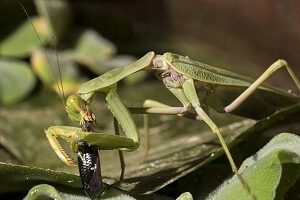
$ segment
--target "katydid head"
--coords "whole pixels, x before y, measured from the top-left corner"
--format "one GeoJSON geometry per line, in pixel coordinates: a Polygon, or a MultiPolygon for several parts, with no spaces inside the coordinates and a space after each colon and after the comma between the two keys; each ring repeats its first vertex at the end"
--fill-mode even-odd
{"type": "Polygon", "coordinates": [[[152,69],[156,71],[163,71],[161,72],[168,70],[170,68],[169,64],[163,55],[157,55],[152,61],[152,69]]]}
{"type": "Polygon", "coordinates": [[[170,62],[165,55],[158,55],[153,59],[152,63],[153,65],[152,69],[155,71],[155,75],[161,80],[162,80],[165,85],[169,88],[180,87],[182,84],[186,79],[186,77],[172,68],[172,66],[170,62]]]}
{"type": "Polygon", "coordinates": [[[68,97],[66,101],[66,110],[70,119],[75,121],[79,121],[81,126],[84,131],[90,131],[90,127],[94,122],[95,124],[96,120],[95,116],[90,109],[88,103],[82,98],[78,95],[74,94],[68,97]]]}

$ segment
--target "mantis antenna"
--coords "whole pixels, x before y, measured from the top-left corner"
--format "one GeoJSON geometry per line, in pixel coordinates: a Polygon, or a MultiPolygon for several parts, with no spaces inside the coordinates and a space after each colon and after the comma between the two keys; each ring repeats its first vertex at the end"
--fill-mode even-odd
{"type": "Polygon", "coordinates": [[[28,13],[22,3],[18,0],[18,2],[25,14],[31,24],[34,31],[36,35],[45,54],[50,67],[55,80],[56,86],[58,88],[59,94],[64,106],[65,106],[65,101],[64,90],[62,81],[62,77],[60,68],[59,61],[58,57],[57,50],[56,40],[54,36],[52,38],[52,45],[54,46],[55,50],[56,57],[57,67],[59,78],[58,78],[57,77],[53,66],[50,61],[50,59],[39,35],[28,13]],[[59,79],[60,79],[60,81],[58,80],[59,79]]]}

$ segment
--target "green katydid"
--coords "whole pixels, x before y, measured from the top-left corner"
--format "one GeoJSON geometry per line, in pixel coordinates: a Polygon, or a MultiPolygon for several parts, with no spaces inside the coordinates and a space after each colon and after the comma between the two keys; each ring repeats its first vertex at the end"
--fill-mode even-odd
{"type": "MultiPolygon", "coordinates": [[[[257,119],[289,104],[300,102],[300,98],[274,88],[265,86],[261,86],[262,82],[270,76],[273,72],[282,67],[286,67],[289,73],[300,90],[300,84],[294,73],[285,61],[279,60],[272,65],[254,82],[250,79],[231,72],[204,64],[190,59],[186,57],[170,53],[166,53],[163,55],[155,55],[154,52],[149,52],[139,60],[125,67],[112,70],[82,85],[78,91],[78,95],[69,97],[75,100],[66,106],[70,117],[74,119],[81,120],[86,116],[84,110],[91,102],[94,95],[98,92],[105,93],[108,107],[123,129],[126,136],[127,137],[100,133],[89,132],[84,132],[78,128],[54,126],[49,128],[46,133],[52,146],[60,158],[67,164],[72,164],[69,158],[56,141],[56,137],[60,137],[66,140],[70,143],[72,150],[76,152],[78,142],[83,141],[89,144],[96,146],[100,149],[104,149],[135,150],[139,144],[139,138],[137,130],[130,113],[127,107],[123,104],[116,91],[117,83],[127,76],[140,70],[147,69],[154,70],[156,74],[183,105],[182,107],[172,107],[155,102],[157,106],[145,105],[149,107],[131,109],[131,111],[136,113],[177,115],[202,120],[209,126],[219,139],[231,165],[233,171],[237,174],[237,168],[220,132],[218,128],[215,124],[204,111],[201,106],[196,90],[205,86],[213,86],[203,92],[208,91],[212,95],[211,90],[216,91],[218,87],[239,88],[246,90],[231,103],[222,110],[226,112],[236,111],[236,114],[250,116],[251,114],[244,111],[234,110],[239,106],[251,95],[255,92],[266,94],[290,101],[275,102],[273,110],[268,108],[269,113],[263,111],[257,119]],[[196,114],[187,112],[192,106],[195,110],[196,114]]],[[[209,105],[216,109],[220,109],[220,104],[209,105]]]]}
{"type": "MultiPolygon", "coordinates": [[[[154,52],[149,52],[139,60],[130,65],[120,68],[112,70],[82,85],[77,93],[86,101],[90,101],[95,93],[100,92],[106,93],[106,98],[109,108],[117,119],[123,128],[128,140],[136,144],[129,148],[126,143],[121,144],[121,136],[109,136],[116,138],[115,142],[102,144],[104,139],[99,135],[90,135],[82,133],[73,133],[73,138],[79,138],[98,146],[101,149],[121,149],[134,150],[138,145],[138,134],[128,111],[117,95],[116,90],[116,86],[117,82],[129,75],[143,69],[149,69],[154,70],[156,75],[161,79],[166,86],[178,99],[182,103],[183,107],[171,107],[167,106],[161,107],[153,107],[141,109],[144,113],[152,114],[150,113],[177,115],[184,115],[192,106],[195,110],[199,119],[203,120],[212,130],[217,136],[227,156],[233,171],[237,174],[237,168],[221,134],[217,126],[203,110],[200,103],[195,86],[200,87],[210,86],[209,91],[219,86],[239,88],[247,88],[244,92],[239,95],[236,99],[222,110],[224,112],[231,112],[235,110],[252,94],[257,90],[266,93],[271,93],[283,98],[291,98],[290,103],[300,102],[300,98],[271,87],[261,85],[270,75],[278,69],[284,67],[286,68],[299,90],[300,88],[300,83],[292,70],[285,60],[278,60],[273,64],[254,82],[250,79],[240,75],[195,61],[187,57],[169,53],[162,55],[155,55],[154,52]]],[[[59,127],[52,127],[51,129],[55,130],[52,135],[55,136],[64,136],[58,133],[59,127]]],[[[277,108],[286,106],[279,103],[274,110],[274,112],[277,108]]],[[[216,108],[220,110],[219,105],[216,108]]],[[[107,139],[109,142],[111,139],[107,139]]]]}

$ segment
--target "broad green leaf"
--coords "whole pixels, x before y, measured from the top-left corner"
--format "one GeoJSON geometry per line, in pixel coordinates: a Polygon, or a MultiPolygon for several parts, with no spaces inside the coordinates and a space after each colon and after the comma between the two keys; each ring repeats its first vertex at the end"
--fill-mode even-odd
{"type": "Polygon", "coordinates": [[[24,199],[27,200],[35,200],[49,198],[59,200],[63,200],[62,196],[60,194],[53,186],[45,184],[39,184],[41,185],[37,185],[30,189],[30,190],[24,199]]]}
{"type": "Polygon", "coordinates": [[[1,59],[0,62],[0,104],[5,104],[5,105],[14,103],[21,100],[29,94],[32,90],[35,84],[36,79],[27,63],[19,61],[7,60],[1,59]]]}
{"type": "Polygon", "coordinates": [[[41,44],[45,44],[49,39],[50,33],[49,28],[46,22],[43,18],[37,17],[32,17],[30,23],[30,21],[26,21],[11,34],[6,38],[0,42],[0,55],[2,56],[21,57],[25,57],[29,55],[34,49],[38,48],[41,44]],[[39,39],[37,35],[38,32],[39,38],[40,36],[41,42],[39,39]],[[34,29],[32,26],[33,23],[34,29]],[[37,32],[36,34],[35,29],[37,32]]]}
{"type": "MultiPolygon", "coordinates": [[[[79,190],[77,191],[60,191],[54,187],[50,185],[44,184],[39,184],[41,185],[37,185],[30,189],[30,190],[24,199],[29,200],[34,200],[39,199],[44,200],[42,199],[48,198],[60,200],[70,199],[75,200],[87,200],[91,199],[89,198],[79,190]]],[[[96,199],[117,200],[136,200],[136,198],[124,193],[121,191],[116,189],[110,188],[103,193],[101,197],[100,197],[96,199]]],[[[56,188],[60,188],[62,187],[58,187],[56,188]]]]}
{"type": "MultiPolygon", "coordinates": [[[[25,191],[31,189],[26,197],[28,200],[36,198],[40,196],[40,198],[47,196],[53,198],[64,199],[67,197],[76,197],[80,199],[87,199],[82,190],[81,185],[80,178],[78,175],[46,169],[32,167],[26,166],[9,164],[0,162],[0,193],[16,192],[25,191]],[[59,188],[64,194],[61,195],[55,188],[59,188]]],[[[104,199],[117,199],[113,197],[128,199],[135,199],[115,189],[108,189],[104,194],[104,199]]]]}
{"type": "Polygon", "coordinates": [[[116,52],[116,48],[113,43],[103,37],[96,32],[92,30],[86,30],[81,36],[79,39],[75,48],[76,55],[78,56],[78,61],[82,61],[83,63],[87,64],[97,58],[101,59],[99,60],[104,60],[112,57],[116,52]]]}
{"type": "MultiPolygon", "coordinates": [[[[96,32],[92,30],[86,30],[80,37],[74,50],[65,51],[64,53],[66,57],[68,57],[78,63],[82,64],[86,66],[97,75],[100,75],[114,68],[118,68],[130,64],[136,60],[134,57],[126,55],[114,55],[117,51],[115,45],[108,40],[104,38],[96,32]]],[[[138,82],[144,78],[146,74],[144,73],[138,73],[140,74],[135,74],[125,78],[125,82],[131,84],[138,82]]]]}
{"type": "Polygon", "coordinates": [[[49,87],[54,88],[56,92],[60,95],[61,91],[59,91],[58,86],[61,87],[61,80],[62,82],[65,96],[76,92],[79,87],[84,81],[84,80],[80,75],[79,71],[72,61],[67,58],[61,56],[53,51],[47,51],[47,56],[44,51],[38,49],[32,53],[31,60],[32,65],[35,72],[44,84],[49,87]],[[61,76],[60,78],[59,70],[60,70],[61,76]]]}
{"type": "Polygon", "coordinates": [[[66,55],[76,62],[82,64],[86,66],[97,75],[103,74],[105,72],[111,69],[123,66],[133,62],[135,59],[131,56],[114,56],[117,50],[113,43],[103,37],[93,30],[86,30],[81,36],[78,41],[74,50],[70,50],[65,52],[66,55]]]}
{"type": "Polygon", "coordinates": [[[67,28],[70,20],[70,16],[69,9],[67,2],[63,0],[50,0],[52,1],[44,0],[34,0],[35,4],[40,15],[46,20],[50,30],[50,34],[52,38],[53,37],[55,36],[57,40],[64,32],[67,28]]]}
{"type": "Polygon", "coordinates": [[[249,190],[249,192],[245,189],[236,175],[234,177],[227,181],[211,195],[208,199],[228,199],[232,200],[239,199],[282,199],[284,194],[288,189],[300,176],[300,138],[299,136],[287,133],[282,133],[274,138],[258,152],[244,161],[239,170],[242,179],[249,190]]]}
{"type": "MultiPolygon", "coordinates": [[[[44,199],[47,197],[54,199],[89,199],[83,192],[81,185],[80,178],[78,175],[46,169],[39,168],[19,165],[16,165],[0,162],[0,194],[6,193],[19,192],[29,191],[25,199],[29,200],[38,199],[44,199]]],[[[126,200],[144,199],[153,200],[157,199],[166,200],[170,200],[170,198],[158,195],[136,196],[132,196],[120,190],[105,185],[106,188],[100,199],[115,200],[123,199],[126,200]]]]}
{"type": "Polygon", "coordinates": [[[26,166],[9,164],[7,163],[0,162],[0,193],[16,192],[25,191],[29,190],[29,189],[38,184],[46,183],[55,186],[61,185],[62,186],[74,188],[81,188],[81,184],[80,179],[78,175],[55,171],[54,170],[38,168],[26,166]]]}

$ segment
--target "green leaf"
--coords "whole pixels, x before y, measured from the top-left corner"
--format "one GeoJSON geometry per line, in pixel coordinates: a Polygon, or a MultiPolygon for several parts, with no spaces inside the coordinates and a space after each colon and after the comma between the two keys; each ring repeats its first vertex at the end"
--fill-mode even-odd
{"type": "MultiPolygon", "coordinates": [[[[77,200],[75,199],[82,200],[87,200],[91,199],[89,198],[81,192],[79,191],[63,191],[65,192],[59,191],[62,187],[58,187],[59,189],[57,189],[54,187],[50,185],[44,184],[39,184],[41,185],[37,185],[30,189],[30,190],[24,199],[29,200],[34,200],[39,199],[44,200],[42,199],[48,198],[60,200],[68,199],[77,200]]],[[[97,198],[97,199],[116,200],[122,199],[123,200],[135,200],[137,199],[124,193],[119,190],[111,188],[107,190],[102,194],[101,198],[97,198]]]]}
{"type": "Polygon", "coordinates": [[[100,59],[105,59],[109,58],[116,53],[116,48],[113,43],[103,37],[96,32],[92,30],[86,30],[81,36],[78,41],[75,50],[76,48],[76,52],[80,57],[81,55],[84,62],[84,58],[89,59],[99,58],[100,59]]]}
{"type": "Polygon", "coordinates": [[[222,186],[215,191],[208,199],[231,199],[229,200],[240,199],[282,199],[283,195],[288,189],[300,176],[300,138],[299,136],[287,133],[282,133],[274,138],[258,152],[245,160],[239,170],[243,181],[248,188],[248,190],[245,189],[236,175],[234,177],[222,184],[222,186]],[[281,184],[283,180],[285,184],[281,184]]]}
{"type": "MultiPolygon", "coordinates": [[[[25,199],[31,200],[36,199],[44,199],[47,197],[54,199],[89,199],[83,192],[80,179],[78,175],[46,169],[39,168],[26,166],[9,164],[0,162],[0,193],[7,193],[29,191],[25,199]]],[[[120,190],[104,185],[106,188],[100,199],[115,200],[122,199],[127,200],[144,199],[153,200],[157,199],[166,200],[170,200],[170,198],[158,195],[137,196],[135,197],[131,196],[120,190]]]]}
{"type": "Polygon", "coordinates": [[[86,30],[80,37],[76,45],[75,49],[64,52],[66,55],[76,62],[83,65],[87,66],[90,70],[99,75],[113,68],[125,65],[130,63],[134,61],[134,58],[130,56],[113,57],[117,50],[113,43],[103,37],[93,30],[86,30]]]}
{"type": "Polygon", "coordinates": [[[29,190],[32,187],[38,184],[46,183],[55,186],[59,185],[62,186],[74,188],[81,188],[81,184],[79,176],[77,175],[52,170],[26,166],[9,164],[7,163],[0,162],[0,193],[16,192],[25,191],[29,190]]]}
{"type": "Polygon", "coordinates": [[[34,87],[36,79],[27,63],[19,61],[7,60],[1,59],[0,62],[0,104],[5,104],[5,105],[14,103],[22,99],[28,95],[34,87]]]}
{"type": "Polygon", "coordinates": [[[43,83],[47,86],[54,89],[61,96],[61,90],[60,92],[57,85],[61,86],[61,80],[62,78],[63,89],[65,96],[76,92],[80,85],[84,82],[84,78],[81,77],[78,69],[73,62],[69,59],[54,51],[47,50],[47,56],[44,51],[38,49],[32,53],[31,60],[32,65],[35,72],[43,83]],[[61,78],[60,76],[61,72],[61,78]],[[60,69],[60,73],[59,72],[60,69]]]}
{"type": "Polygon", "coordinates": [[[49,35],[51,35],[51,37],[56,37],[56,39],[60,37],[64,32],[67,28],[70,20],[70,14],[68,5],[66,1],[62,0],[53,0],[49,1],[45,0],[35,0],[34,2],[40,15],[46,20],[49,27],[50,31],[49,35]]]}
{"type": "Polygon", "coordinates": [[[31,52],[42,44],[46,43],[50,37],[49,36],[49,29],[47,24],[46,21],[41,18],[35,17],[36,18],[31,18],[31,22],[29,21],[24,22],[24,23],[11,34],[0,43],[0,54],[1,56],[24,57],[28,56],[31,52]],[[41,40],[41,42],[39,39],[35,31],[36,30],[41,40]],[[35,29],[32,27],[32,23],[34,25],[35,29]]]}
{"type": "Polygon", "coordinates": [[[53,186],[45,184],[41,184],[36,186],[35,186],[32,188],[30,190],[27,195],[26,194],[25,200],[31,200],[44,199],[48,197],[49,198],[57,200],[63,200],[62,196],[60,194],[53,186]]]}

